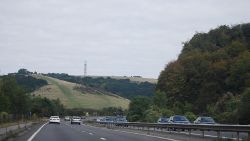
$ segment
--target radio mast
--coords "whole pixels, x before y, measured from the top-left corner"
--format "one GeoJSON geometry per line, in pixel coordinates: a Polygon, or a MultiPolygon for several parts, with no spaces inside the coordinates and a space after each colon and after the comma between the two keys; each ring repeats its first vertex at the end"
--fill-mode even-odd
{"type": "Polygon", "coordinates": [[[87,75],[87,61],[85,61],[84,64],[84,77],[88,76],[87,75]]]}

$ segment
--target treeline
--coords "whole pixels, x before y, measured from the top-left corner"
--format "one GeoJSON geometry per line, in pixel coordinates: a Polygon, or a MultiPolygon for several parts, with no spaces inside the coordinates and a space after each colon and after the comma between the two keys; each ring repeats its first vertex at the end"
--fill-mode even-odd
{"type": "Polygon", "coordinates": [[[79,108],[69,109],[65,109],[64,114],[66,116],[77,116],[75,115],[82,116],[88,116],[86,115],[93,116],[122,116],[127,115],[127,110],[125,110],[120,107],[106,107],[104,108],[99,110],[93,109],[79,108]]]}
{"type": "Polygon", "coordinates": [[[104,90],[108,92],[110,92],[129,99],[133,98],[135,96],[150,96],[150,97],[154,95],[155,86],[156,85],[148,82],[136,83],[132,82],[128,79],[113,79],[109,77],[106,78],[100,77],[95,78],[91,77],[86,77],[82,78],[82,77],[73,76],[63,73],[62,74],[56,73],[49,73],[48,76],[52,77],[66,81],[72,82],[74,83],[83,84],[90,87],[104,90]]]}
{"type": "Polygon", "coordinates": [[[38,87],[43,85],[45,83],[39,83],[44,81],[42,81],[36,80],[30,77],[15,75],[11,74],[12,75],[4,76],[0,77],[0,114],[3,115],[9,114],[13,115],[13,119],[18,119],[22,117],[28,117],[34,115],[40,116],[59,115],[64,111],[64,107],[59,100],[50,100],[46,98],[36,97],[31,96],[30,93],[33,89],[38,88],[38,87]],[[20,86],[17,81],[23,82],[20,86]],[[33,82],[32,86],[28,84],[33,82]],[[24,88],[23,86],[30,86],[24,88]],[[38,86],[34,85],[38,83],[38,86]],[[20,77],[21,78],[23,79],[20,81],[20,77]]]}
{"type": "Polygon", "coordinates": [[[129,118],[133,121],[141,120],[148,121],[153,120],[162,115],[168,116],[172,114],[182,114],[187,116],[191,119],[195,119],[195,115],[206,115],[214,117],[219,123],[234,123],[249,124],[250,122],[250,71],[250,24],[242,24],[231,27],[225,26],[221,26],[206,33],[198,33],[194,35],[190,41],[184,43],[183,49],[177,60],[170,62],[160,74],[156,88],[157,92],[153,100],[145,97],[137,97],[131,101],[129,111],[129,118]]]}

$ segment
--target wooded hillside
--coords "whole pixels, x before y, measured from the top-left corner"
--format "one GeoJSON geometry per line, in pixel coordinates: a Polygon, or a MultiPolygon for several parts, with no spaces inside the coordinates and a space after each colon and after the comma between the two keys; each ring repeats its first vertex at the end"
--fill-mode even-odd
{"type": "Polygon", "coordinates": [[[196,114],[214,114],[218,119],[235,122],[240,118],[238,115],[242,95],[250,86],[250,24],[242,24],[231,27],[227,26],[221,26],[206,33],[198,33],[193,36],[191,40],[184,43],[183,49],[177,60],[173,61],[166,65],[166,68],[161,73],[158,80],[157,89],[158,90],[166,94],[167,102],[168,107],[176,107],[176,105],[192,104],[192,111],[196,114]]]}

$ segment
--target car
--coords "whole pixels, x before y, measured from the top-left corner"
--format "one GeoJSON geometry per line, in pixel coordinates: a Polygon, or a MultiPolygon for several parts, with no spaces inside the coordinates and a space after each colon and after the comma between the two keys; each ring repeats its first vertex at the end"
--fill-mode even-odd
{"type": "Polygon", "coordinates": [[[55,123],[60,124],[60,120],[59,116],[51,116],[49,119],[49,123],[55,123]]]}
{"type": "Polygon", "coordinates": [[[65,116],[64,119],[66,121],[70,121],[70,117],[69,116],[65,116]]]}
{"type": "Polygon", "coordinates": [[[172,116],[170,117],[168,122],[170,123],[177,124],[190,124],[190,121],[184,116],[178,115],[174,115],[176,116],[172,116]]]}
{"type": "Polygon", "coordinates": [[[71,124],[79,124],[80,126],[81,122],[81,117],[75,116],[73,116],[71,120],[71,124]]]}
{"type": "Polygon", "coordinates": [[[97,119],[96,117],[96,122],[102,122],[104,118],[105,117],[98,117],[97,119]]]}
{"type": "Polygon", "coordinates": [[[115,118],[111,116],[108,116],[104,118],[100,121],[103,123],[113,123],[115,120],[115,118]]]}
{"type": "Polygon", "coordinates": [[[115,118],[114,122],[116,126],[123,126],[127,127],[129,125],[125,124],[128,123],[127,118],[126,120],[126,116],[119,116],[115,118]]]}
{"type": "MultiPolygon", "coordinates": [[[[176,116],[172,116],[170,117],[168,122],[170,123],[168,124],[190,124],[190,121],[184,116],[178,115],[174,115],[176,116]]],[[[174,131],[178,130],[182,130],[183,131],[186,129],[184,128],[169,128],[169,130],[174,130],[174,131]]]]}
{"type": "Polygon", "coordinates": [[[216,123],[212,117],[209,117],[201,116],[197,118],[194,122],[194,124],[216,124],[216,123]]]}
{"type": "Polygon", "coordinates": [[[168,123],[169,119],[170,118],[164,117],[160,117],[157,122],[159,124],[163,124],[168,123]]]}

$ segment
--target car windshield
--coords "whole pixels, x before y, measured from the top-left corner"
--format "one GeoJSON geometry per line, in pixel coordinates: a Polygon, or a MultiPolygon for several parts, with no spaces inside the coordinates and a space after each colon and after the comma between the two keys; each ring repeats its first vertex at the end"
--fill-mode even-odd
{"type": "Polygon", "coordinates": [[[201,122],[210,122],[214,123],[215,121],[210,117],[202,117],[201,120],[201,122]]]}
{"type": "Polygon", "coordinates": [[[176,116],[172,119],[175,121],[189,121],[183,116],[176,116]]]}
{"type": "Polygon", "coordinates": [[[160,122],[168,122],[169,119],[167,118],[162,118],[161,117],[160,122]]]}

